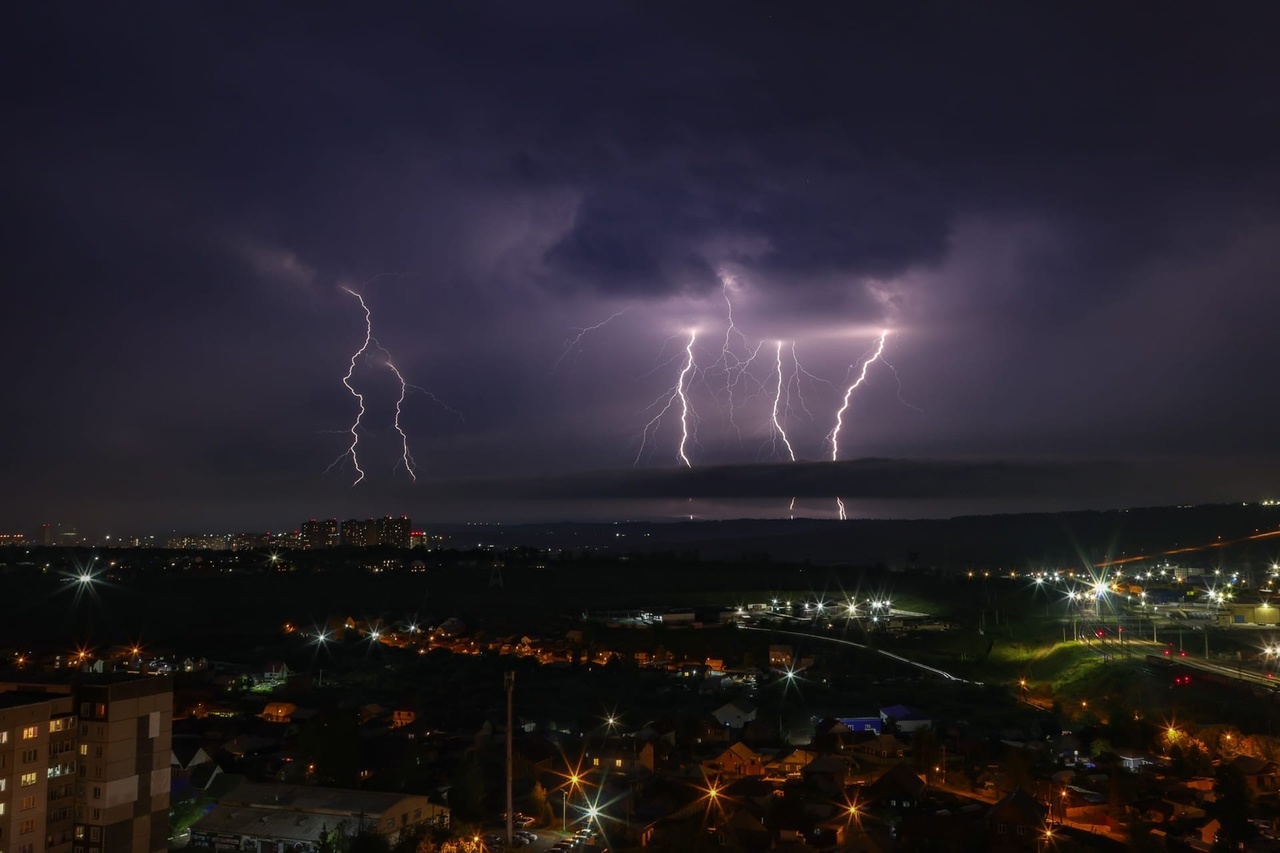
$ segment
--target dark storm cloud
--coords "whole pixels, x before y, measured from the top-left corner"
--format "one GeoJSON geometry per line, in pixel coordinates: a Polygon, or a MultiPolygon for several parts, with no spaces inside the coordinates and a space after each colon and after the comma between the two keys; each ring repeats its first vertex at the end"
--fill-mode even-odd
{"type": "MultiPolygon", "coordinates": [[[[719,287],[731,280],[743,334],[791,342],[830,385],[810,388],[811,419],[792,422],[803,458],[824,458],[835,387],[878,328],[894,328],[889,351],[906,395],[928,414],[902,407],[893,377],[876,374],[856,400],[848,454],[1129,458],[1145,454],[1270,453],[1278,404],[1259,378],[1270,375],[1280,247],[1280,82],[1271,5],[1129,7],[929,4],[787,8],[765,3],[267,5],[193,3],[133,8],[33,5],[6,8],[3,62],[10,88],[0,228],[12,330],[0,344],[21,416],[0,427],[0,445],[20,448],[0,486],[23,497],[4,512],[23,525],[45,515],[88,513],[128,484],[133,503],[208,478],[207,498],[234,505],[238,481],[257,494],[336,457],[355,404],[338,382],[364,329],[343,284],[369,294],[380,337],[413,379],[468,415],[463,428],[420,395],[411,399],[412,439],[428,471],[438,479],[494,478],[534,500],[526,475],[548,472],[547,495],[667,496],[855,493],[843,467],[767,466],[559,479],[561,471],[610,470],[633,459],[644,407],[670,380],[661,341],[698,327],[703,356],[714,360],[725,317],[719,287]],[[632,308],[554,370],[561,340],[627,306],[632,308]]],[[[857,471],[866,483],[964,497],[964,482],[1009,495],[1033,481],[1072,489],[1075,475],[994,465],[857,471]]],[[[768,458],[777,448],[744,413],[740,439],[704,396],[696,462],[768,458]]],[[[390,454],[386,375],[369,362],[371,454],[390,454]]],[[[345,506],[359,503],[337,476],[310,490],[345,506]]],[[[674,460],[669,423],[654,460],[674,460]]],[[[1152,481],[1121,481],[1134,495],[1152,481]]]]}
{"type": "Polygon", "coordinates": [[[1226,458],[1212,464],[1154,459],[1145,461],[1008,459],[936,460],[865,459],[846,462],[709,466],[698,469],[653,469],[636,472],[603,471],[546,478],[439,484],[451,497],[474,498],[497,494],[528,499],[559,501],[685,499],[704,501],[842,497],[847,500],[883,502],[933,500],[958,508],[972,501],[1060,500],[1064,506],[1086,505],[1113,506],[1119,494],[1121,506],[1135,500],[1176,502],[1192,495],[1199,500],[1229,500],[1243,492],[1268,487],[1280,473],[1280,464],[1226,458]],[[1233,478],[1232,486],[1223,489],[1218,483],[1225,474],[1233,478]]]}

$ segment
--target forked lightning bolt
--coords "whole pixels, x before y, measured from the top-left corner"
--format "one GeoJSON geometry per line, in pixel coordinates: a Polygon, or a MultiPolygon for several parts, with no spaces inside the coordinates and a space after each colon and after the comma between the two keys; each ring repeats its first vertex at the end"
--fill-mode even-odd
{"type": "Polygon", "coordinates": [[[358,429],[365,413],[364,397],[351,384],[357,362],[367,351],[372,341],[372,323],[370,310],[360,294],[344,286],[343,289],[358,300],[365,315],[366,334],[363,342],[351,357],[349,369],[341,381],[358,403],[357,415],[350,428],[352,441],[346,452],[340,456],[326,469],[326,473],[349,455],[358,475],[352,486],[357,485],[364,479],[365,473],[359,464],[357,449],[359,441],[358,429]]]}
{"type": "Polygon", "coordinates": [[[635,461],[637,465],[643,455],[651,434],[657,430],[663,416],[679,401],[680,411],[681,435],[676,456],[685,467],[693,467],[685,451],[691,435],[690,430],[690,416],[697,418],[689,403],[688,392],[690,379],[695,369],[695,359],[693,349],[696,339],[696,330],[691,330],[685,349],[686,354],[683,365],[677,377],[676,383],[669,392],[664,392],[666,401],[662,409],[645,425],[641,439],[641,446],[635,461]]]}
{"type": "Polygon", "coordinates": [[[394,374],[399,384],[400,392],[395,404],[393,426],[401,440],[400,462],[412,479],[416,483],[416,462],[410,451],[408,437],[402,423],[403,405],[410,390],[420,391],[446,410],[460,418],[460,414],[439,400],[434,394],[408,382],[394,362],[390,353],[372,334],[373,328],[371,310],[361,294],[345,286],[342,289],[357,299],[365,316],[366,332],[362,345],[352,354],[348,370],[341,381],[357,402],[357,414],[349,430],[352,440],[347,450],[328,466],[326,473],[349,456],[357,473],[353,486],[359,484],[367,474],[360,465],[358,453],[360,427],[367,411],[364,396],[352,383],[356,367],[362,356],[367,358],[371,357],[370,348],[375,347],[383,356],[381,364],[394,374]]]}
{"type": "MultiPolygon", "coordinates": [[[[840,432],[843,425],[843,416],[848,408],[852,394],[865,381],[870,364],[880,358],[889,332],[885,330],[880,334],[874,353],[863,362],[860,372],[856,380],[848,386],[844,394],[842,404],[836,414],[836,423],[829,437],[832,449],[831,460],[837,461],[839,449],[838,441],[840,432]]],[[[840,507],[843,518],[843,503],[840,507]]]]}
{"type": "Polygon", "coordinates": [[[384,364],[394,373],[400,384],[400,393],[395,405],[394,428],[401,437],[402,445],[402,452],[401,461],[412,480],[416,482],[415,462],[409,450],[408,438],[401,425],[402,406],[408,391],[408,384],[399,370],[392,361],[388,353],[384,364]]]}
{"type": "Polygon", "coordinates": [[[782,441],[786,448],[789,457],[792,462],[796,461],[796,457],[779,416],[779,411],[783,390],[783,373],[781,353],[783,344],[779,340],[776,344],[776,362],[777,382],[772,411],[772,422],[774,434],[781,437],[782,441]]]}
{"type": "Polygon", "coordinates": [[[845,505],[841,498],[837,497],[836,500],[839,520],[847,520],[846,509],[845,505]]]}

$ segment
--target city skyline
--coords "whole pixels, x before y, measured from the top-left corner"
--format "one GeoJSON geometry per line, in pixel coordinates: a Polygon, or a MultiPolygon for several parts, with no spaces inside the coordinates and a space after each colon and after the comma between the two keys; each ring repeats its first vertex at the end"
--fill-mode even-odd
{"type": "Polygon", "coordinates": [[[0,530],[65,520],[86,531],[270,527],[324,506],[335,519],[381,516],[387,506],[436,522],[824,516],[906,517],[1277,498],[1280,466],[1272,434],[1280,406],[1266,379],[1276,363],[1270,328],[1280,301],[1280,157],[1279,66],[1265,38],[1277,14],[1261,4],[1218,15],[1177,3],[1155,17],[1133,9],[831,8],[799,14],[763,4],[621,7],[569,4],[550,8],[237,9],[186,5],[135,18],[96,8],[9,10],[12,66],[48,70],[21,78],[5,169],[12,191],[4,232],[14,330],[3,341],[14,413],[0,428],[10,458],[0,475],[0,530]]]}

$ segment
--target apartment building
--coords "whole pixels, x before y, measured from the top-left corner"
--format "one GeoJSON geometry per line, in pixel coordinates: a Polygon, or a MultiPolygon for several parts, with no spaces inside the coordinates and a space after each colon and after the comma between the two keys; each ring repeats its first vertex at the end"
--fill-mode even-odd
{"type": "Polygon", "coordinates": [[[0,684],[0,853],[162,853],[167,850],[172,706],[172,681],[168,676],[100,675],[85,674],[72,683],[0,684]]]}

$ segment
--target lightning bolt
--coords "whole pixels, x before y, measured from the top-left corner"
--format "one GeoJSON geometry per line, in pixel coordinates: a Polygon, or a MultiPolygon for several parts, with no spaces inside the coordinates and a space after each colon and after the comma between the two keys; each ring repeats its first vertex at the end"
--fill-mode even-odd
{"type": "Polygon", "coordinates": [[[779,411],[783,390],[782,345],[782,341],[776,341],[776,362],[777,382],[772,411],[772,423],[775,436],[780,436],[787,450],[791,462],[796,462],[794,451],[779,417],[779,411]]]}
{"type": "MultiPolygon", "coordinates": [[[[395,405],[394,428],[400,436],[402,441],[402,452],[401,461],[412,480],[416,482],[415,462],[409,450],[408,438],[401,424],[402,407],[408,391],[408,384],[388,353],[385,360],[385,366],[393,372],[400,384],[400,393],[395,405]]],[[[386,350],[379,345],[380,349],[386,350]]]]}
{"type": "MultiPolygon", "coordinates": [[[[836,461],[838,457],[838,440],[840,431],[843,425],[843,416],[848,408],[852,393],[865,381],[870,364],[881,357],[889,330],[884,330],[879,337],[874,353],[864,361],[857,379],[852,384],[848,386],[844,394],[842,404],[836,414],[836,423],[828,438],[832,448],[831,460],[836,461]]],[[[841,511],[843,519],[843,504],[841,503],[841,511]]]]}
{"type": "Polygon", "coordinates": [[[581,351],[580,345],[584,337],[591,332],[598,330],[628,311],[629,306],[614,313],[604,320],[592,326],[571,329],[577,334],[572,339],[565,342],[563,351],[553,366],[553,372],[558,369],[560,365],[571,352],[581,351]]]}
{"type": "Polygon", "coordinates": [[[670,390],[659,397],[659,402],[665,395],[666,401],[662,408],[646,425],[642,433],[641,446],[634,464],[638,464],[643,455],[651,434],[655,432],[665,414],[679,402],[680,410],[681,435],[676,456],[686,467],[692,468],[691,463],[686,453],[686,447],[691,436],[689,423],[691,415],[696,416],[689,403],[688,394],[689,377],[695,371],[695,360],[693,349],[697,334],[696,329],[690,331],[685,350],[686,356],[675,385],[670,390]]]}
{"type": "Polygon", "coordinates": [[[349,431],[352,441],[346,452],[340,456],[326,469],[326,473],[349,455],[358,475],[352,486],[358,485],[364,478],[365,473],[359,464],[357,449],[359,441],[358,429],[366,412],[363,395],[355,389],[351,383],[357,362],[367,351],[372,341],[372,325],[371,312],[360,293],[345,287],[341,288],[356,298],[365,314],[366,334],[361,346],[352,354],[347,374],[342,378],[342,383],[357,401],[358,411],[349,431]]]}
{"type": "Polygon", "coordinates": [[[847,520],[846,509],[845,505],[841,498],[837,497],[836,500],[839,520],[847,520]]]}
{"type": "Polygon", "coordinates": [[[356,400],[358,408],[357,414],[348,432],[352,439],[348,449],[326,468],[327,473],[349,456],[357,473],[353,486],[357,485],[367,476],[358,459],[359,430],[367,410],[364,395],[357,390],[352,383],[356,366],[362,357],[371,358],[370,347],[376,348],[383,356],[381,364],[395,375],[400,387],[400,392],[395,404],[393,426],[400,438],[402,450],[400,460],[412,480],[416,482],[416,462],[410,451],[408,437],[402,423],[403,405],[410,390],[418,391],[461,420],[462,415],[425,389],[408,382],[394,362],[390,352],[372,334],[373,328],[371,310],[359,292],[343,285],[342,289],[357,299],[365,315],[366,333],[362,344],[352,355],[348,370],[342,380],[343,384],[356,400]]]}

